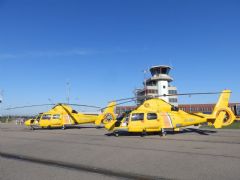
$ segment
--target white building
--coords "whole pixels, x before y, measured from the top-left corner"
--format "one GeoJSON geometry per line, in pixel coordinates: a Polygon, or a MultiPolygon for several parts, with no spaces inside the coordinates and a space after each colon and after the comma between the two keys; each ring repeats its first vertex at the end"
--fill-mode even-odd
{"type": "Polygon", "coordinates": [[[150,68],[150,70],[152,77],[151,77],[144,82],[144,88],[142,89],[137,89],[135,92],[135,93],[137,100],[137,104],[140,104],[146,99],[145,96],[156,96],[170,103],[175,106],[178,106],[178,100],[177,96],[164,96],[167,95],[172,95],[177,94],[177,88],[173,86],[170,85],[170,84],[173,80],[173,79],[169,74],[169,73],[172,68],[169,66],[164,65],[160,65],[158,66],[154,66],[150,68]]]}

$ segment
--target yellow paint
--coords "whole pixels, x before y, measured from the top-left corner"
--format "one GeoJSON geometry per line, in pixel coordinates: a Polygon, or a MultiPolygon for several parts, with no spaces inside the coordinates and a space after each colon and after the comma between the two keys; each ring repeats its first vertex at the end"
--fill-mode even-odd
{"type": "Polygon", "coordinates": [[[114,111],[116,102],[111,102],[102,114],[87,114],[79,113],[75,111],[68,105],[62,104],[58,104],[48,111],[41,114],[32,119],[27,120],[25,123],[26,126],[37,127],[46,128],[59,127],[63,127],[71,125],[83,124],[90,123],[96,123],[94,124],[99,125],[102,123],[107,123],[110,121],[115,119],[115,115],[114,111]],[[111,116],[111,119],[108,118],[111,116]]]}
{"type": "Polygon", "coordinates": [[[230,90],[224,90],[221,94],[212,114],[194,113],[188,113],[184,111],[180,110],[176,110],[176,108],[172,108],[172,105],[168,103],[163,100],[158,98],[147,100],[141,105],[129,114],[129,119],[126,127],[126,118],[121,121],[122,122],[113,121],[105,125],[105,128],[111,131],[117,131],[123,128],[129,132],[159,132],[163,129],[172,129],[179,132],[179,128],[188,126],[197,125],[204,123],[212,124],[216,128],[220,128],[223,126],[227,126],[233,123],[236,118],[232,111],[228,106],[228,104],[231,92],[230,90]],[[116,126],[117,123],[121,125],[116,126]]]}

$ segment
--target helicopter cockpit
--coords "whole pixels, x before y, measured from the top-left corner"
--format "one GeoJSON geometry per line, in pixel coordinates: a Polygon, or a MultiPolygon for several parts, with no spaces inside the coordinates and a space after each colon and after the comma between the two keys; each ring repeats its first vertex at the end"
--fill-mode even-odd
{"type": "Polygon", "coordinates": [[[116,120],[117,120],[116,125],[115,123],[115,127],[119,127],[120,125],[125,126],[129,125],[128,124],[129,118],[131,111],[127,111],[123,113],[118,116],[116,120]]]}

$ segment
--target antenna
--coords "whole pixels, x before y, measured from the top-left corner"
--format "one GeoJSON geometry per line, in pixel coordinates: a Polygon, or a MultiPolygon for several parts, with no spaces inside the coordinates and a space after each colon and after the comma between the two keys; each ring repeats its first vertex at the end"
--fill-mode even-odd
{"type": "Polygon", "coordinates": [[[3,92],[4,91],[0,90],[0,118],[2,115],[2,109],[1,104],[3,100],[3,92]]]}
{"type": "Polygon", "coordinates": [[[144,93],[146,97],[147,95],[147,85],[146,87],[147,79],[147,74],[149,70],[148,69],[144,69],[146,70],[143,70],[144,80],[144,93]]]}
{"type": "Polygon", "coordinates": [[[50,97],[49,99],[48,97],[48,101],[53,104],[55,104],[50,97]]]}
{"type": "Polygon", "coordinates": [[[70,101],[70,83],[68,80],[66,83],[66,98],[68,105],[70,101]]]}

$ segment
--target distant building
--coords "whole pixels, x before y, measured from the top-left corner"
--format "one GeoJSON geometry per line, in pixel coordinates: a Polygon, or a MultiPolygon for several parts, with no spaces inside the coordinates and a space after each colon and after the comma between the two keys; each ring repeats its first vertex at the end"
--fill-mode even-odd
{"type": "MultiPolygon", "coordinates": [[[[201,112],[206,114],[210,114],[212,113],[215,106],[215,104],[179,104],[179,109],[185,111],[189,113],[194,113],[201,112]]],[[[137,106],[117,106],[116,109],[116,113],[119,114],[120,114],[126,111],[130,111],[134,110],[137,106]]],[[[229,108],[233,111],[235,115],[239,117],[240,115],[240,103],[229,103],[229,108]]]]}
{"type": "Polygon", "coordinates": [[[167,95],[172,95],[177,94],[177,88],[173,86],[169,85],[171,84],[169,83],[173,81],[173,79],[169,74],[171,68],[170,66],[160,65],[158,66],[154,66],[150,68],[150,70],[152,77],[149,78],[144,81],[144,88],[142,89],[136,89],[135,91],[136,101],[137,105],[141,104],[146,98],[146,96],[157,97],[162,99],[171,104],[175,106],[178,106],[178,97],[176,96],[164,96],[167,95]]]}
{"type": "MultiPolygon", "coordinates": [[[[203,112],[201,113],[211,114],[213,112],[215,105],[216,104],[180,104],[179,106],[179,110],[180,109],[187,112],[192,113],[203,112]]],[[[229,103],[229,108],[236,114],[234,115],[240,116],[240,103],[229,103]]]]}

